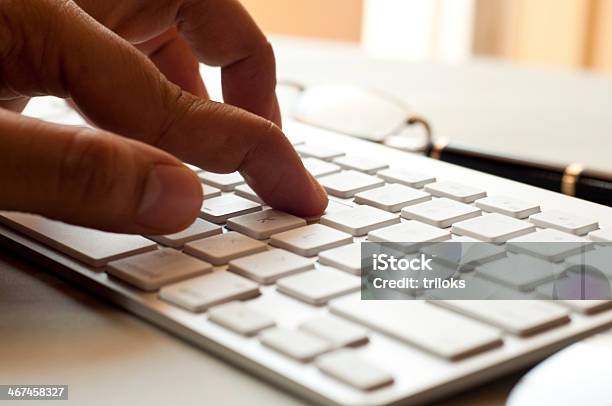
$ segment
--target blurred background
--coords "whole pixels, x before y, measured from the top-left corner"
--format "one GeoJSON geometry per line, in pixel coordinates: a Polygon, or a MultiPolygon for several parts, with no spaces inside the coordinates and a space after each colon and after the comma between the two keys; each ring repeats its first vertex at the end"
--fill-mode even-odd
{"type": "Polygon", "coordinates": [[[587,69],[612,74],[612,0],[330,0],[240,0],[267,33],[319,38],[359,43],[369,55],[413,60],[426,59],[452,63],[465,61],[475,56],[498,58],[533,65],[574,69],[587,69]]]}

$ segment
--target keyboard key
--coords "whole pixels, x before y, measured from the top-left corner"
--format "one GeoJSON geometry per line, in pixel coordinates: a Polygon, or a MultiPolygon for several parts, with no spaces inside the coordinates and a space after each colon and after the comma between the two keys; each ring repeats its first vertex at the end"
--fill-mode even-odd
{"type": "Polygon", "coordinates": [[[273,319],[257,311],[250,309],[248,305],[238,301],[233,301],[228,303],[223,304],[213,307],[208,310],[208,316],[209,320],[242,335],[248,336],[252,336],[267,328],[275,326],[275,323],[273,319]]]}
{"type": "Polygon", "coordinates": [[[349,198],[360,192],[382,186],[384,185],[384,181],[378,178],[353,170],[349,170],[319,178],[321,185],[325,188],[327,192],[334,196],[342,198],[349,198]]]}
{"type": "Polygon", "coordinates": [[[252,254],[266,250],[266,244],[260,241],[251,238],[233,231],[226,233],[187,243],[184,247],[184,252],[188,254],[202,259],[215,265],[222,265],[236,258],[252,254]]]}
{"type": "Polygon", "coordinates": [[[422,191],[418,190],[398,184],[389,184],[382,187],[362,192],[356,194],[354,201],[359,204],[366,204],[386,211],[395,212],[399,212],[403,207],[431,200],[431,195],[422,191]]]}
{"type": "Polygon", "coordinates": [[[368,362],[362,360],[354,350],[345,349],[322,355],[316,359],[316,366],[323,372],[336,379],[363,391],[367,391],[377,389],[392,384],[394,380],[391,375],[368,362]]]}
{"type": "Polygon", "coordinates": [[[341,202],[331,199],[328,202],[328,206],[323,214],[319,216],[314,216],[305,218],[308,224],[311,224],[319,221],[322,216],[326,214],[334,213],[339,211],[343,211],[347,209],[353,208],[354,206],[353,204],[346,201],[341,202]]]}
{"type": "Polygon", "coordinates": [[[334,213],[324,215],[320,220],[321,224],[335,228],[355,236],[362,236],[373,230],[401,222],[399,216],[370,206],[359,206],[357,207],[334,213]]]}
{"type": "Polygon", "coordinates": [[[232,230],[236,230],[253,238],[261,240],[270,238],[271,235],[306,225],[306,220],[275,209],[268,209],[266,210],[245,215],[232,218],[227,221],[227,227],[232,230]]]}
{"type": "Polygon", "coordinates": [[[202,169],[198,167],[187,163],[182,163],[186,166],[191,170],[194,172],[199,173],[197,172],[202,172],[202,169]]]}
{"type": "Polygon", "coordinates": [[[557,294],[557,289],[561,284],[555,281],[541,285],[536,288],[536,292],[546,299],[554,300],[556,304],[562,305],[572,310],[580,312],[584,314],[594,314],[612,308],[612,300],[589,300],[585,299],[581,300],[559,300],[557,294]]]}
{"type": "Polygon", "coordinates": [[[592,241],[600,242],[612,242],[612,227],[608,227],[608,228],[599,229],[588,234],[592,241]]]}
{"type": "Polygon", "coordinates": [[[506,252],[504,246],[489,243],[485,243],[469,237],[457,237],[439,244],[432,244],[421,248],[420,251],[430,256],[435,256],[435,261],[446,265],[464,272],[468,272],[474,270],[475,266],[481,265],[488,262],[506,257],[506,252]]]}
{"type": "Polygon", "coordinates": [[[264,203],[262,199],[256,194],[250,186],[246,184],[242,184],[242,185],[237,186],[234,191],[236,195],[263,205],[264,203]]]}
{"type": "Polygon", "coordinates": [[[160,289],[159,294],[160,298],[178,306],[193,312],[200,312],[204,311],[210,307],[235,300],[244,300],[258,296],[260,292],[257,284],[247,279],[227,271],[218,271],[184,281],[169,285],[160,289]]]}
{"type": "Polygon", "coordinates": [[[12,212],[0,212],[0,222],[66,255],[95,268],[99,268],[114,260],[157,249],[157,244],[141,236],[111,233],[67,224],[34,215],[12,212]]]}
{"type": "Polygon", "coordinates": [[[310,157],[315,158],[322,160],[327,160],[329,161],[337,157],[345,155],[345,153],[334,149],[321,146],[317,146],[309,144],[295,146],[295,150],[299,153],[299,155],[306,158],[310,157]]]}
{"type": "Polygon", "coordinates": [[[606,246],[608,247],[599,248],[578,254],[565,259],[565,263],[570,266],[585,267],[593,268],[607,275],[608,279],[612,278],[612,247],[606,246]]]}
{"type": "Polygon", "coordinates": [[[334,298],[359,290],[361,283],[360,278],[328,267],[319,267],[319,269],[308,271],[277,280],[277,289],[281,292],[313,305],[322,305],[334,298]]]}
{"type": "Polygon", "coordinates": [[[321,251],[351,243],[352,239],[351,235],[320,224],[312,224],[307,226],[272,235],[270,240],[270,244],[277,247],[286,249],[302,256],[315,256],[321,251]]]}
{"type": "Polygon", "coordinates": [[[368,158],[352,156],[344,156],[334,159],[333,162],[345,169],[351,169],[370,174],[374,174],[380,170],[390,167],[385,163],[380,161],[372,160],[368,158]]]}
{"type": "Polygon", "coordinates": [[[444,197],[465,203],[471,203],[478,199],[486,197],[486,191],[478,188],[449,181],[442,181],[440,182],[432,183],[425,186],[425,191],[437,197],[444,197]]]}
{"type": "Polygon", "coordinates": [[[482,241],[494,243],[501,243],[513,238],[526,234],[531,233],[535,231],[535,226],[530,223],[500,214],[494,213],[466,220],[453,224],[452,231],[455,234],[472,237],[482,241]]]}
{"type": "Polygon", "coordinates": [[[560,306],[540,300],[441,300],[432,302],[439,305],[498,327],[509,333],[520,336],[528,336],[570,322],[567,310],[560,306]]]}
{"type": "Polygon", "coordinates": [[[165,285],[189,278],[212,271],[212,266],[208,263],[197,259],[173,249],[167,248],[153,251],[110,262],[107,267],[106,272],[111,275],[140,289],[147,291],[154,291],[165,285]]]}
{"type": "Polygon", "coordinates": [[[311,334],[319,337],[333,344],[335,348],[346,347],[354,347],[362,345],[368,342],[367,330],[363,327],[332,315],[323,315],[300,324],[299,329],[311,334]]]}
{"type": "Polygon", "coordinates": [[[276,328],[263,331],[259,336],[262,344],[283,354],[302,362],[307,362],[311,361],[316,357],[321,354],[331,350],[331,344],[317,337],[301,331],[282,328],[276,328]]]}
{"type": "Polygon", "coordinates": [[[377,176],[390,183],[396,183],[418,189],[422,188],[427,184],[432,183],[436,181],[435,177],[400,168],[392,168],[378,171],[377,176]]]}
{"type": "Polygon", "coordinates": [[[502,342],[500,332],[496,329],[421,301],[403,301],[399,300],[377,301],[363,301],[353,297],[349,297],[330,302],[330,309],[332,313],[356,322],[449,360],[457,360],[500,346],[502,342]]]}
{"type": "Polygon", "coordinates": [[[160,244],[174,248],[181,248],[185,243],[199,239],[222,233],[222,228],[217,225],[198,218],[193,224],[186,229],[177,233],[169,235],[164,235],[146,236],[160,244]]]}
{"type": "Polygon", "coordinates": [[[519,253],[525,253],[548,261],[557,262],[565,258],[581,251],[589,249],[592,243],[585,239],[577,236],[553,229],[544,229],[539,231],[509,240],[507,244],[508,250],[519,253]]]}
{"type": "Polygon", "coordinates": [[[531,216],[530,221],[539,227],[546,228],[552,228],[569,233],[577,235],[584,235],[591,231],[598,229],[598,224],[597,220],[573,214],[563,212],[556,210],[549,210],[531,216]]]}
{"type": "Polygon", "coordinates": [[[229,218],[259,211],[262,209],[260,204],[254,202],[231,194],[229,194],[207,200],[204,201],[201,212],[201,217],[211,222],[219,224],[225,223],[229,218]]]}
{"type": "Polygon", "coordinates": [[[229,264],[229,269],[233,271],[263,284],[268,284],[273,283],[279,278],[291,275],[314,268],[314,263],[310,260],[281,249],[271,249],[266,251],[233,260],[229,264]]]}
{"type": "Polygon", "coordinates": [[[315,158],[304,158],[302,161],[305,167],[314,177],[318,177],[332,174],[337,173],[341,171],[341,167],[335,164],[315,158]]]}
{"type": "Polygon", "coordinates": [[[444,230],[416,221],[408,221],[396,225],[373,231],[368,234],[368,240],[372,242],[405,242],[410,243],[429,242],[444,241],[451,238],[451,234],[448,230],[444,230]]]}
{"type": "Polygon", "coordinates": [[[208,199],[211,198],[221,196],[221,190],[215,187],[206,184],[202,184],[203,195],[204,199],[208,199]]]}
{"type": "Polygon", "coordinates": [[[445,198],[434,199],[434,200],[406,207],[402,209],[401,216],[407,219],[417,220],[441,228],[446,228],[457,222],[480,216],[481,210],[472,206],[445,198]]]}
{"type": "Polygon", "coordinates": [[[328,250],[319,253],[319,262],[324,265],[328,265],[341,270],[357,275],[361,275],[361,243],[357,242],[328,250]]]}
{"type": "Polygon", "coordinates": [[[525,255],[511,255],[507,257],[497,261],[490,262],[476,268],[476,274],[480,277],[523,291],[527,291],[532,289],[536,286],[554,279],[556,275],[563,271],[555,264],[536,258],[525,255]]]}
{"type": "Polygon", "coordinates": [[[497,213],[513,217],[519,219],[523,219],[540,212],[540,207],[539,205],[510,197],[504,196],[489,196],[476,201],[475,205],[483,210],[488,212],[497,213]]]}
{"type": "Polygon", "coordinates": [[[237,186],[245,182],[243,177],[237,172],[226,174],[222,174],[205,171],[198,173],[199,178],[205,183],[215,187],[225,192],[231,191],[237,186]]]}

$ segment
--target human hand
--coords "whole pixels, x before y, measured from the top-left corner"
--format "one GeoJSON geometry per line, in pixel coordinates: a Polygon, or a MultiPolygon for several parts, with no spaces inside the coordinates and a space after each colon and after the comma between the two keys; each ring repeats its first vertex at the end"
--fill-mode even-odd
{"type": "Polygon", "coordinates": [[[320,215],[327,203],[325,192],[306,170],[280,129],[280,116],[275,95],[275,67],[272,49],[256,25],[236,0],[164,0],[143,2],[139,0],[96,1],[36,0],[0,0],[0,108],[0,152],[0,209],[32,212],[71,223],[117,232],[149,234],[176,232],[192,223],[198,214],[203,200],[199,179],[180,160],[191,163],[206,170],[225,173],[239,170],[253,189],[271,206],[302,216],[320,215]],[[18,114],[29,98],[40,95],[51,95],[71,99],[83,115],[100,129],[88,129],[57,125],[24,117],[18,114]],[[198,61],[222,67],[222,81],[225,104],[210,101],[198,71],[198,61]]]}

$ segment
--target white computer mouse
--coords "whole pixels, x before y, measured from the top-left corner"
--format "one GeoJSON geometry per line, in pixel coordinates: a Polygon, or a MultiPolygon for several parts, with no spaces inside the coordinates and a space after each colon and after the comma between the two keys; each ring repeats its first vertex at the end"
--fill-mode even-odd
{"type": "Polygon", "coordinates": [[[553,405],[558,406],[612,406],[612,333],[608,332],[590,338],[572,345],[550,357],[535,367],[522,378],[512,391],[508,399],[507,406],[553,405]]]}

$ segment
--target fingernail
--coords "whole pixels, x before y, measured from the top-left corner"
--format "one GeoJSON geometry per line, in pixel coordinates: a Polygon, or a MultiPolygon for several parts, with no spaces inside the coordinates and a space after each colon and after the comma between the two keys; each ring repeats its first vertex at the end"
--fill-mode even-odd
{"type": "Polygon", "coordinates": [[[201,185],[197,178],[189,169],[178,166],[166,165],[156,165],[149,172],[136,220],[142,226],[161,231],[177,231],[182,227],[186,227],[197,215],[202,205],[202,190],[201,185]]]}

